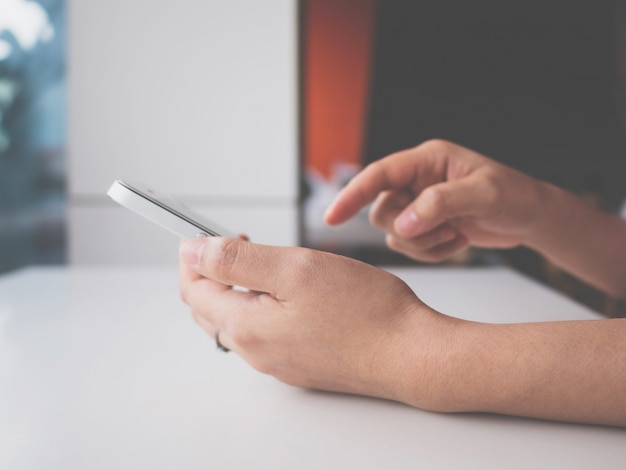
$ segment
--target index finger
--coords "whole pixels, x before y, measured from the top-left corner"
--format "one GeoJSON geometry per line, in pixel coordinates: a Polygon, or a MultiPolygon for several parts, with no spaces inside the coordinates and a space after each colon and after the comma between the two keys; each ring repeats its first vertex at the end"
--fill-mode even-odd
{"type": "Polygon", "coordinates": [[[450,150],[449,146],[439,142],[428,142],[417,147],[392,154],[367,166],[363,171],[358,174],[340,191],[325,213],[325,221],[332,226],[346,221],[355,215],[365,206],[371,203],[382,192],[388,190],[399,190],[418,184],[434,183],[445,174],[445,160],[445,156],[450,150]],[[424,181],[420,182],[416,179],[423,176],[424,181]]]}

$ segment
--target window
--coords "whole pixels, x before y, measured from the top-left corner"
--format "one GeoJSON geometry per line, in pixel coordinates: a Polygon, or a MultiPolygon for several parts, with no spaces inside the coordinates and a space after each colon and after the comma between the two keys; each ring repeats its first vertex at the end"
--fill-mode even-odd
{"type": "Polygon", "coordinates": [[[65,165],[66,117],[65,50],[65,0],[0,0],[0,272],[31,264],[62,263],[65,259],[65,165]]]}

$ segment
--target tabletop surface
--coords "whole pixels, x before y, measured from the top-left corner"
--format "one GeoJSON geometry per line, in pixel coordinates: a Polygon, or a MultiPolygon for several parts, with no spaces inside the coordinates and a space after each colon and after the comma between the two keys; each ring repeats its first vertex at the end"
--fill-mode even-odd
{"type": "MultiPolygon", "coordinates": [[[[114,469],[279,468],[300,469],[337,468],[379,469],[452,468],[624,468],[626,457],[626,431],[618,428],[569,424],[482,414],[441,414],[427,412],[389,401],[293,388],[252,369],[236,355],[218,352],[214,344],[191,319],[188,308],[179,300],[176,269],[118,267],[114,268],[31,268],[0,277],[0,469],[114,469]]],[[[445,313],[478,321],[507,322],[600,318],[589,310],[507,269],[406,268],[391,270],[405,280],[425,302],[445,313]]]]}

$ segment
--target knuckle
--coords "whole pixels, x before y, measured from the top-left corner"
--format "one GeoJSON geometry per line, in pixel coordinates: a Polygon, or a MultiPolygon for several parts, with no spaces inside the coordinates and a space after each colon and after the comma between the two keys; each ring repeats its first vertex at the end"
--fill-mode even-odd
{"type": "Polygon", "coordinates": [[[369,213],[368,217],[371,224],[376,227],[380,228],[384,228],[384,223],[383,216],[382,216],[380,208],[376,207],[372,207],[369,212],[369,213]]]}
{"type": "Polygon", "coordinates": [[[425,253],[421,258],[422,261],[428,263],[438,263],[443,261],[448,257],[447,255],[436,253],[438,254],[432,253],[425,253]]]}
{"type": "Polygon", "coordinates": [[[412,201],[403,192],[383,191],[377,198],[370,208],[368,216],[370,223],[374,226],[389,232],[393,232],[393,221],[397,215],[397,213],[412,201]]]}
{"type": "Polygon", "coordinates": [[[192,304],[194,296],[194,290],[197,289],[197,285],[193,282],[181,282],[179,286],[179,295],[182,302],[188,305],[192,304]]]}
{"type": "Polygon", "coordinates": [[[405,241],[399,239],[389,234],[386,238],[386,243],[389,248],[394,251],[415,260],[423,262],[437,262],[438,260],[434,258],[432,254],[425,250],[420,249],[418,246],[408,246],[405,241]]]}
{"type": "Polygon", "coordinates": [[[294,272],[291,274],[298,284],[309,282],[313,278],[320,265],[324,265],[320,261],[321,254],[313,250],[307,249],[301,249],[299,254],[297,263],[294,264],[294,272]]]}
{"type": "Polygon", "coordinates": [[[501,180],[498,175],[494,172],[488,172],[483,175],[484,180],[482,185],[482,189],[484,200],[490,205],[495,204],[500,201],[503,196],[503,189],[501,185],[501,180]]]}
{"type": "Polygon", "coordinates": [[[374,177],[379,183],[381,187],[386,188],[392,186],[389,173],[393,168],[390,164],[390,159],[394,159],[394,155],[392,155],[381,159],[373,161],[366,166],[363,173],[367,173],[374,177]]]}
{"type": "Polygon", "coordinates": [[[388,234],[385,238],[386,245],[392,250],[395,251],[400,251],[400,248],[397,239],[392,235],[388,234]]]}
{"type": "Polygon", "coordinates": [[[430,213],[439,213],[445,210],[446,203],[444,194],[438,187],[432,186],[423,190],[420,196],[422,200],[422,206],[430,213]]]}
{"type": "Polygon", "coordinates": [[[384,166],[381,160],[376,160],[366,165],[366,166],[363,171],[369,172],[376,173],[380,172],[384,166]]]}
{"type": "Polygon", "coordinates": [[[449,150],[452,144],[448,141],[444,139],[437,138],[428,140],[421,145],[435,151],[444,151],[449,150]]]}
{"type": "Polygon", "coordinates": [[[183,285],[182,287],[181,285],[179,292],[180,298],[185,304],[189,304],[189,286],[185,285],[183,285]]]}
{"type": "Polygon", "coordinates": [[[406,241],[400,240],[396,237],[391,235],[387,235],[386,240],[386,246],[393,251],[409,257],[415,259],[419,259],[419,251],[413,247],[407,246],[406,241]]]}
{"type": "Polygon", "coordinates": [[[192,309],[191,314],[192,318],[196,324],[202,327],[203,326],[203,322],[201,321],[201,317],[198,311],[194,309],[192,309]]]}
{"type": "Polygon", "coordinates": [[[235,269],[242,245],[237,239],[225,238],[221,238],[215,252],[215,256],[210,259],[206,264],[208,268],[216,273],[219,279],[230,279],[232,274],[235,269]]]}
{"type": "Polygon", "coordinates": [[[237,325],[233,322],[227,326],[229,333],[229,340],[239,348],[244,351],[256,351],[261,341],[253,329],[248,327],[242,322],[237,322],[237,325]]]}

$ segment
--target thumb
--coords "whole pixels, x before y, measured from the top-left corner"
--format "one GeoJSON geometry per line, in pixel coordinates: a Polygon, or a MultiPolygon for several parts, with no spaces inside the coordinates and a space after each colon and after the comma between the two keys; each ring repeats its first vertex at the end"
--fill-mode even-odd
{"type": "Polygon", "coordinates": [[[400,213],[394,222],[394,228],[397,234],[402,237],[411,238],[427,232],[443,223],[449,219],[475,212],[479,208],[484,206],[487,202],[487,194],[471,176],[457,180],[440,183],[428,187],[421,192],[415,200],[400,213]]]}
{"type": "Polygon", "coordinates": [[[285,273],[289,268],[289,258],[284,250],[278,247],[254,244],[237,238],[211,237],[203,237],[183,241],[180,250],[180,257],[182,262],[186,263],[189,267],[208,279],[230,286],[241,286],[251,290],[269,293],[275,296],[277,290],[281,285],[281,273],[285,273]]]}

